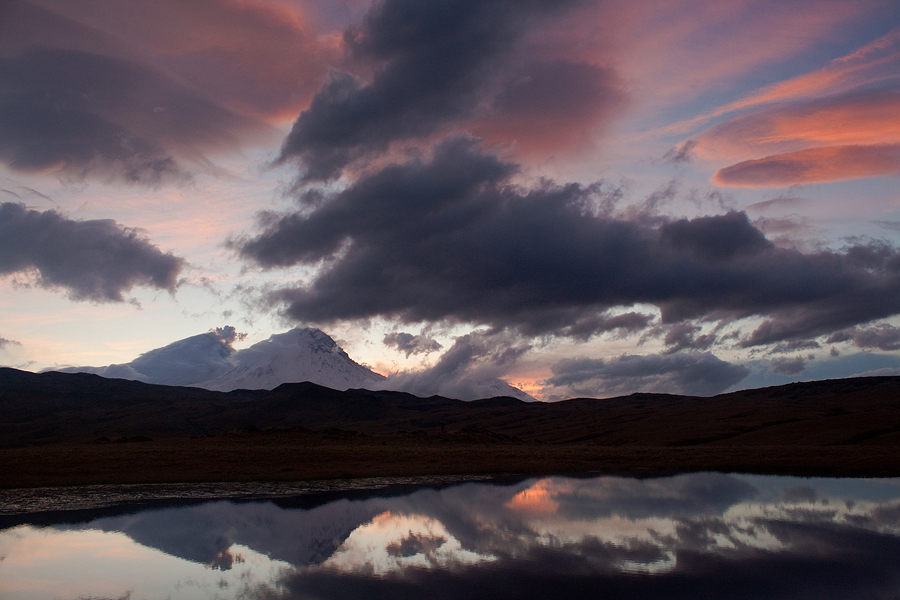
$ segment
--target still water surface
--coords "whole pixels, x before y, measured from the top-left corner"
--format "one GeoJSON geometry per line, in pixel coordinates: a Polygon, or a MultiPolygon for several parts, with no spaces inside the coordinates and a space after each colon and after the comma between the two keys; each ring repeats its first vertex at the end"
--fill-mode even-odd
{"type": "Polygon", "coordinates": [[[821,479],[700,473],[647,479],[617,477],[532,479],[512,484],[478,482],[413,488],[331,492],[261,500],[248,497],[207,501],[120,503],[78,511],[34,512],[2,517],[0,533],[0,598],[18,599],[397,598],[575,598],[782,599],[843,598],[900,599],[900,479],[821,479]]]}

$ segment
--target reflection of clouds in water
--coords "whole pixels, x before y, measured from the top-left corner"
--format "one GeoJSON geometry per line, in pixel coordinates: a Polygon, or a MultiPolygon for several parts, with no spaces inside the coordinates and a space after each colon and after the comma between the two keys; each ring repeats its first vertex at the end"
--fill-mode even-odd
{"type": "MultiPolygon", "coordinates": [[[[246,570],[263,597],[287,595],[305,597],[432,596],[450,581],[475,580],[500,596],[515,597],[513,591],[532,597],[599,580],[627,586],[629,596],[706,598],[713,594],[700,585],[708,576],[724,586],[732,577],[767,591],[759,597],[783,598],[774,579],[798,583],[820,571],[827,574],[816,586],[849,578],[857,598],[900,588],[900,488],[890,481],[803,479],[701,473],[662,478],[638,479],[611,477],[580,479],[552,477],[505,486],[472,483],[438,490],[424,488],[407,495],[331,502],[305,510],[282,508],[270,502],[214,502],[96,519],[82,526],[60,525],[54,533],[58,544],[78,544],[79,535],[116,535],[120,558],[134,552],[145,557],[149,546],[165,551],[146,560],[191,562],[211,582],[217,575],[233,586],[246,570]],[[687,577],[691,584],[674,596],[663,583],[674,577],[687,577]],[[99,533],[122,531],[139,543],[128,546],[120,533],[99,533]]],[[[19,528],[0,533],[4,542],[0,572],[9,560],[25,560],[29,546],[15,541],[22,532],[54,531],[19,528]]],[[[60,559],[48,559],[52,569],[73,569],[60,559]]],[[[235,597],[243,587],[215,592],[221,597],[235,597]]],[[[78,565],[74,549],[63,552],[78,565]]],[[[177,579],[178,568],[167,577],[177,579]]]]}
{"type": "Polygon", "coordinates": [[[792,536],[784,535],[785,525],[804,524],[825,527],[843,526],[900,537],[900,504],[896,499],[886,503],[830,499],[807,484],[786,487],[777,500],[753,501],[758,491],[735,475],[697,474],[652,480],[640,480],[608,477],[591,480],[541,479],[514,496],[505,506],[518,512],[532,535],[525,544],[521,532],[517,537],[520,546],[515,556],[527,555],[536,545],[582,555],[583,548],[604,547],[609,564],[625,570],[651,573],[676,569],[678,552],[702,552],[737,558],[751,551],[790,552],[809,550],[797,546],[792,536]],[[635,557],[635,548],[645,552],[645,561],[635,557]],[[655,512],[656,516],[637,516],[655,512]]]}
{"type": "Polygon", "coordinates": [[[386,511],[353,531],[338,550],[321,567],[380,575],[398,572],[410,567],[427,568],[445,568],[476,563],[494,558],[463,549],[459,541],[437,520],[421,515],[408,515],[396,514],[386,511]]]}
{"type": "Polygon", "coordinates": [[[544,478],[531,486],[515,494],[511,500],[504,505],[509,509],[526,513],[553,513],[557,512],[559,505],[553,498],[563,491],[569,489],[568,487],[563,488],[556,482],[544,478]]]}

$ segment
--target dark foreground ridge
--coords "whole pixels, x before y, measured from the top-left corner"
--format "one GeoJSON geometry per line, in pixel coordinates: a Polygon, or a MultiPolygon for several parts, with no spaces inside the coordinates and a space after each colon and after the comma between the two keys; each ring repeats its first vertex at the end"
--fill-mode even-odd
{"type": "Polygon", "coordinates": [[[612,399],[574,399],[556,403],[528,403],[505,397],[466,402],[437,396],[422,398],[401,392],[354,390],[342,392],[309,383],[285,384],[273,390],[213,392],[197,388],[160,386],[87,374],[33,373],[0,367],[0,458],[7,467],[0,476],[0,486],[155,481],[218,481],[503,472],[548,472],[707,469],[805,474],[900,475],[900,377],[870,377],[799,383],[701,398],[660,394],[638,394],[612,399]]]}

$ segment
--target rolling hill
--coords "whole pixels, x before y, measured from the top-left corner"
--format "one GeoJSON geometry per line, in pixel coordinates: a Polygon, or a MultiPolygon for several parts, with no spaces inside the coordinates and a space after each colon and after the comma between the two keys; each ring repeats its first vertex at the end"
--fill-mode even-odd
{"type": "Polygon", "coordinates": [[[339,430],[368,435],[384,435],[402,432],[489,434],[526,443],[557,444],[585,443],[612,446],[773,446],[784,445],[829,446],[859,444],[900,445],[900,377],[869,377],[811,382],[736,392],[706,398],[660,394],[640,394],[608,399],[579,398],[555,403],[526,402],[506,396],[466,402],[438,396],[420,398],[403,392],[358,390],[339,391],[307,382],[283,384],[272,390],[216,392],[198,388],[154,385],[128,380],[106,379],[93,374],[33,373],[0,367],[0,446],[9,447],[65,442],[91,442],[99,439],[176,438],[218,435],[232,431],[301,428],[314,431],[339,430]]]}

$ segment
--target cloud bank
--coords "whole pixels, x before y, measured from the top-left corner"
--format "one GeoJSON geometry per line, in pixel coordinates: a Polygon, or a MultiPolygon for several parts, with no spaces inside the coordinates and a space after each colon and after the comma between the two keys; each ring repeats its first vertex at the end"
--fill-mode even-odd
{"type": "Polygon", "coordinates": [[[746,366],[729,364],[709,353],[682,353],[674,355],[623,355],[611,360],[585,358],[565,359],[551,366],[553,376],[541,382],[545,387],[545,392],[554,393],[557,397],[582,396],[607,396],[638,391],[670,393],[705,396],[715,395],[744,379],[751,372],[746,366]]]}
{"type": "MultiPolygon", "coordinates": [[[[549,334],[585,339],[614,329],[635,333],[650,324],[651,316],[633,312],[611,318],[609,310],[641,304],[657,305],[665,325],[701,318],[729,322],[753,316],[765,319],[742,343],[746,347],[830,334],[837,330],[900,313],[900,252],[885,244],[854,245],[841,251],[804,252],[776,246],[740,212],[682,220],[617,216],[610,199],[616,195],[602,185],[557,184],[547,181],[526,189],[510,182],[518,167],[480,149],[473,140],[458,138],[439,143],[430,160],[415,160],[387,166],[322,199],[317,207],[301,212],[264,215],[260,235],[232,242],[243,257],[265,268],[325,263],[309,285],[277,289],[268,298],[296,321],[327,322],[380,316],[411,323],[442,321],[485,325],[497,330],[510,329],[527,336],[549,334]]],[[[678,341],[675,333],[670,343],[702,348],[708,340],[678,341]]]]}
{"type": "Polygon", "coordinates": [[[121,302],[125,300],[124,294],[137,285],[171,292],[175,292],[178,276],[185,263],[184,259],[162,251],[136,230],[124,227],[112,220],[77,221],[68,219],[58,212],[29,210],[22,203],[2,203],[0,207],[0,275],[34,272],[41,287],[65,289],[72,299],[100,302],[121,302]]]}
{"type": "Polygon", "coordinates": [[[474,332],[457,338],[452,347],[443,354],[433,366],[421,370],[392,373],[382,387],[386,389],[400,390],[424,397],[436,395],[467,400],[500,396],[510,396],[525,400],[535,400],[530,395],[508,384],[502,377],[508,368],[531,348],[530,344],[517,341],[509,336],[488,335],[483,332],[474,332]]]}

